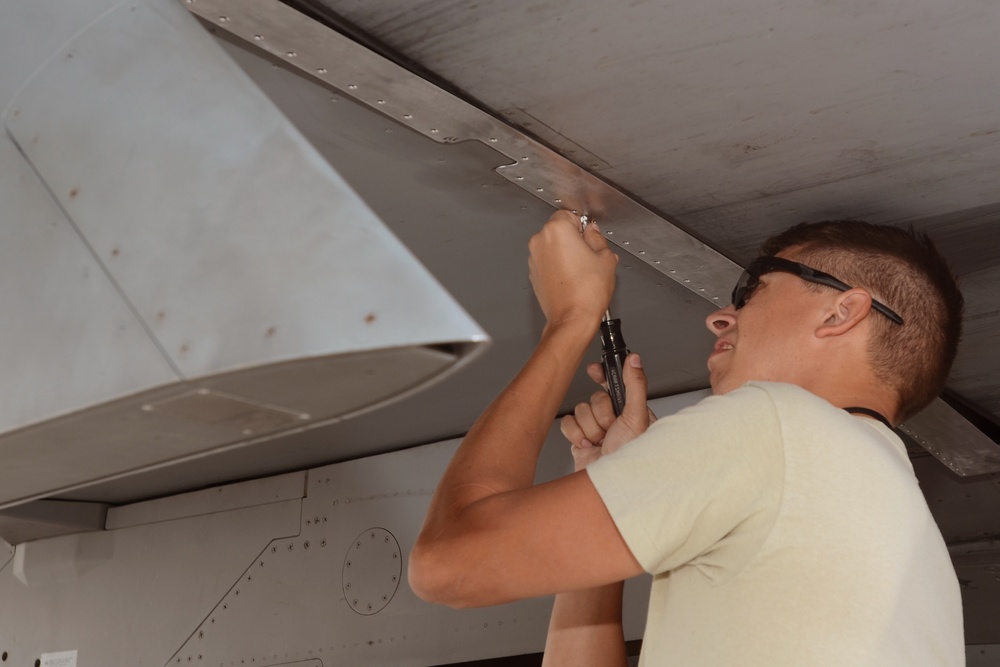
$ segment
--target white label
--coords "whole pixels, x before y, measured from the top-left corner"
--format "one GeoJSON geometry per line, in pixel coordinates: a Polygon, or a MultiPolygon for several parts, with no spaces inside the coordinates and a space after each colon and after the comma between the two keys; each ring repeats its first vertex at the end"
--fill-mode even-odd
{"type": "Polygon", "coordinates": [[[43,653],[41,656],[41,662],[40,667],[76,667],[77,663],[77,650],[69,651],[51,653],[43,653]]]}

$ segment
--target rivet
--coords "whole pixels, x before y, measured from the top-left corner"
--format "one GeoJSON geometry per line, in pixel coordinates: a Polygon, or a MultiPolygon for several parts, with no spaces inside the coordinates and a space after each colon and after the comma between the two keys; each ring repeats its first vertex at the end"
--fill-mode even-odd
{"type": "Polygon", "coordinates": [[[535,191],[539,192],[543,192],[544,190],[543,188],[539,187],[535,189],[537,190],[535,191]]]}
{"type": "Polygon", "coordinates": [[[690,283],[690,280],[688,279],[684,279],[685,284],[686,283],[690,283]]]}
{"type": "Polygon", "coordinates": [[[219,22],[222,23],[230,22],[229,21],[230,19],[226,16],[220,16],[219,18],[219,22]]]}
{"type": "Polygon", "coordinates": [[[325,68],[321,68],[317,69],[317,71],[318,74],[325,74],[327,73],[327,69],[325,68]]]}
{"type": "Polygon", "coordinates": [[[606,230],[606,235],[613,235],[613,231],[608,230],[607,232],[606,230]]]}
{"type": "Polygon", "coordinates": [[[438,133],[439,131],[438,129],[434,128],[433,128],[429,131],[432,133],[438,133]]]}
{"type": "Polygon", "coordinates": [[[144,404],[141,409],[144,411],[151,411],[154,409],[152,405],[148,404],[144,404]]]}
{"type": "Polygon", "coordinates": [[[359,87],[355,84],[349,84],[348,87],[351,90],[355,90],[359,87]]]}
{"type": "Polygon", "coordinates": [[[489,141],[494,143],[498,142],[498,139],[494,137],[490,137],[492,138],[489,138],[489,141]]]}
{"type": "Polygon", "coordinates": [[[256,34],[252,37],[256,40],[259,41],[263,39],[263,36],[260,34],[256,34]]]}
{"type": "Polygon", "coordinates": [[[654,260],[654,264],[658,264],[657,265],[661,264],[661,261],[659,260],[654,260]]]}
{"type": "Polygon", "coordinates": [[[523,161],[528,161],[529,159],[530,158],[526,156],[522,156],[521,159],[523,161]]]}
{"type": "Polygon", "coordinates": [[[515,180],[521,181],[525,180],[523,176],[519,176],[515,178],[517,179],[515,180]]]}
{"type": "Polygon", "coordinates": [[[287,57],[292,58],[297,57],[297,53],[293,51],[290,51],[286,53],[287,57]]]}
{"type": "Polygon", "coordinates": [[[561,203],[562,201],[562,199],[558,198],[554,200],[556,204],[557,203],[561,203]]]}
{"type": "Polygon", "coordinates": [[[404,114],[403,118],[408,120],[413,118],[412,114],[404,114]]]}
{"type": "Polygon", "coordinates": [[[380,100],[382,99],[378,100],[377,99],[377,103],[381,105],[383,105],[387,102],[384,100],[380,100]]]}
{"type": "Polygon", "coordinates": [[[644,251],[639,251],[638,255],[644,255],[647,253],[644,251]]]}
{"type": "Polygon", "coordinates": [[[629,245],[630,242],[628,241],[623,241],[622,244],[625,245],[629,245]]]}

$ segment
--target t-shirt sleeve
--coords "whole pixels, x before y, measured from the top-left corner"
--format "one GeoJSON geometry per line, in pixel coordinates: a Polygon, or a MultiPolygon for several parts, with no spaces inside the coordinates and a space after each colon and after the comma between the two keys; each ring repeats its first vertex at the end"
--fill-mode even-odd
{"type": "Polygon", "coordinates": [[[698,564],[706,569],[737,566],[752,557],[768,534],[780,506],[784,471],[783,441],[775,407],[765,388],[749,385],[720,396],[714,396],[653,424],[643,435],[588,467],[587,472],[634,556],[647,571],[658,575],[686,564],[698,564]]]}

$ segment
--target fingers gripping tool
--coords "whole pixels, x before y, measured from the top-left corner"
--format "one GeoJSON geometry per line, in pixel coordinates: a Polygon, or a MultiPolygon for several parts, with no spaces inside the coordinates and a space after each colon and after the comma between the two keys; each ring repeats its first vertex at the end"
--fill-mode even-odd
{"type": "MultiPolygon", "coordinates": [[[[621,324],[620,319],[611,317],[610,310],[606,310],[600,325],[600,335],[602,350],[602,364],[615,415],[620,416],[625,406],[625,387],[623,379],[623,369],[625,360],[629,353],[621,331],[621,324]]],[[[584,214],[581,218],[581,231],[585,230],[591,219],[584,214]]]]}

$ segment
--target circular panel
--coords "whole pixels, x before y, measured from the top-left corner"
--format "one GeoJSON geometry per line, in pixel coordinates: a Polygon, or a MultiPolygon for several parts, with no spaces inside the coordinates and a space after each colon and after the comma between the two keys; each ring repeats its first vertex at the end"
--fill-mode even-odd
{"type": "Polygon", "coordinates": [[[402,559],[399,545],[394,536],[386,529],[375,527],[362,532],[351,545],[346,556],[343,568],[343,588],[345,599],[350,607],[356,612],[363,615],[373,615],[385,608],[394,596],[400,580],[402,559]]]}

